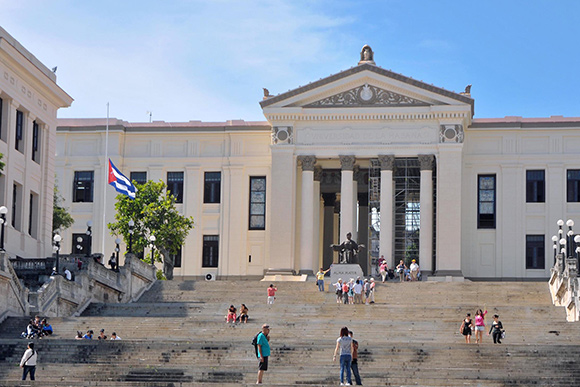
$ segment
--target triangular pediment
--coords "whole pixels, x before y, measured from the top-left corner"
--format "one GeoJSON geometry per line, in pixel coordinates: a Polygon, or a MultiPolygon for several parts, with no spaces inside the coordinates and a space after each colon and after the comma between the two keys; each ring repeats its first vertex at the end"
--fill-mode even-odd
{"type": "Polygon", "coordinates": [[[473,114],[474,100],[467,95],[446,90],[382,68],[371,64],[366,63],[341,72],[275,96],[267,94],[260,104],[265,111],[273,109],[301,108],[305,110],[335,108],[361,108],[374,107],[383,108],[398,107],[402,108],[449,105],[470,105],[473,114]]]}
{"type": "Polygon", "coordinates": [[[304,106],[305,108],[350,107],[381,106],[429,106],[429,103],[401,94],[365,83],[366,84],[323,98],[304,106]]]}

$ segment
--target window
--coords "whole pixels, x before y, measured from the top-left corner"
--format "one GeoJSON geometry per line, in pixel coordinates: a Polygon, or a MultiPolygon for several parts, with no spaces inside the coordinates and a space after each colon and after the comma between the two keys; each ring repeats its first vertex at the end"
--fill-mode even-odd
{"type": "Polygon", "coordinates": [[[526,173],[526,202],[531,203],[541,203],[545,202],[545,170],[527,170],[526,173]]]}
{"type": "Polygon", "coordinates": [[[133,183],[133,181],[138,184],[145,184],[147,181],[147,172],[131,172],[130,175],[130,179],[133,183]]]}
{"type": "Polygon", "coordinates": [[[478,175],[478,229],[494,229],[496,226],[495,212],[496,208],[495,204],[496,180],[496,175],[478,175]]]}
{"type": "Polygon", "coordinates": [[[74,177],[73,196],[73,202],[93,202],[93,195],[94,171],[75,171],[74,177]]]}
{"type": "Polygon", "coordinates": [[[250,197],[249,220],[249,230],[265,230],[265,217],[266,195],[266,177],[250,177],[250,197]]]}
{"type": "Polygon", "coordinates": [[[567,202],[580,202],[580,170],[567,170],[567,202]]]}
{"type": "Polygon", "coordinates": [[[17,110],[16,117],[15,145],[15,149],[21,152],[22,152],[22,148],[24,127],[24,113],[21,111],[17,110]]]}
{"type": "Polygon", "coordinates": [[[17,204],[19,200],[19,188],[17,184],[13,184],[12,201],[12,214],[11,223],[12,227],[17,228],[16,226],[17,222],[17,211],[19,208],[18,204],[17,204]]]}
{"type": "Polygon", "coordinates": [[[32,152],[31,159],[36,162],[39,163],[39,157],[40,131],[39,125],[35,120],[33,123],[33,135],[32,148],[32,152]]]}
{"type": "Polygon", "coordinates": [[[31,191],[29,199],[29,210],[28,229],[28,233],[32,238],[37,238],[38,222],[38,195],[32,192],[31,191]]]}
{"type": "Polygon", "coordinates": [[[544,235],[526,235],[526,269],[545,269],[545,248],[544,235]]]}
{"type": "Polygon", "coordinates": [[[175,269],[176,268],[181,268],[182,264],[182,248],[180,247],[176,254],[170,254],[171,257],[173,261],[175,269]]]}
{"type": "Polygon", "coordinates": [[[220,203],[221,178],[221,172],[205,172],[204,197],[204,203],[220,203]]]}
{"type": "Polygon", "coordinates": [[[167,189],[175,198],[175,203],[183,203],[183,194],[184,172],[167,172],[167,189]]]}
{"type": "Polygon", "coordinates": [[[218,267],[218,256],[219,236],[215,235],[203,235],[203,248],[202,267],[207,268],[218,267]]]}

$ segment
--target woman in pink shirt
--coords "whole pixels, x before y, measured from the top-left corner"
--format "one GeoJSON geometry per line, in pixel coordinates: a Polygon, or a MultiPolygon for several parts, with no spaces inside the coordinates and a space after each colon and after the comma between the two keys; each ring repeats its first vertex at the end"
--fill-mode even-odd
{"type": "Polygon", "coordinates": [[[275,294],[277,290],[277,288],[272,284],[271,283],[267,290],[268,295],[268,299],[267,303],[269,304],[273,304],[275,299],[275,294]]]}
{"type": "Polygon", "coordinates": [[[483,313],[481,309],[478,309],[475,315],[476,343],[482,343],[482,340],[483,332],[485,328],[484,318],[487,313],[487,309],[483,313]]]}

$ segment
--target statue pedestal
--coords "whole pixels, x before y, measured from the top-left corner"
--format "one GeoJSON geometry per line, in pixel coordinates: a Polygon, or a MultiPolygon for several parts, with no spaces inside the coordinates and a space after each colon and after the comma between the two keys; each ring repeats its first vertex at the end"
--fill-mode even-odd
{"type": "Polygon", "coordinates": [[[363,278],[363,270],[359,264],[331,264],[331,270],[330,274],[331,284],[333,284],[337,282],[340,277],[344,282],[348,282],[352,278],[356,280],[357,276],[363,278]]]}

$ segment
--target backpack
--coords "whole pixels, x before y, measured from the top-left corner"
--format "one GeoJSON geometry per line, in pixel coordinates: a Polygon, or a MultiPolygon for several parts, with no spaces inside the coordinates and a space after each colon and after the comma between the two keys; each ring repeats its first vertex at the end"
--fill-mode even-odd
{"type": "Polygon", "coordinates": [[[258,345],[257,340],[258,342],[258,337],[262,332],[260,331],[254,336],[251,343],[254,347],[256,356],[257,359],[258,357],[258,345]]]}

